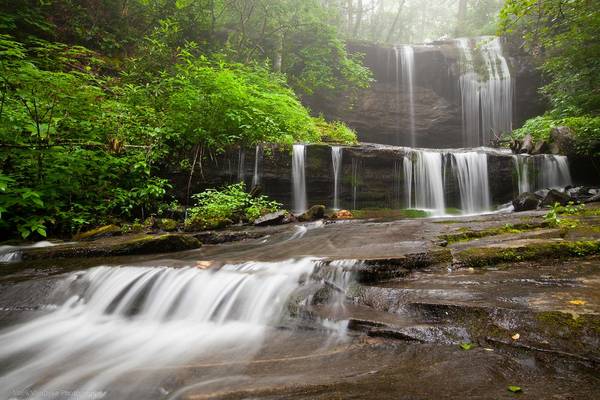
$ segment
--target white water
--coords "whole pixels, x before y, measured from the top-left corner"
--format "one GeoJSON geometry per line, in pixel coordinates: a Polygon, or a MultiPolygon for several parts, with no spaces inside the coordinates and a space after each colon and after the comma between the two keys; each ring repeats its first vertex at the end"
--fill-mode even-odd
{"type": "Polygon", "coordinates": [[[485,153],[473,152],[461,152],[459,153],[452,153],[453,165],[453,169],[456,175],[459,185],[461,205],[461,210],[465,213],[469,214],[487,211],[491,211],[491,204],[488,171],[487,156],[485,153]]]}
{"type": "Polygon", "coordinates": [[[333,207],[336,211],[340,209],[339,190],[341,175],[342,161],[343,151],[342,147],[338,146],[332,146],[331,149],[332,163],[334,179],[334,196],[333,207]]]}
{"type": "Polygon", "coordinates": [[[519,193],[530,192],[534,192],[541,189],[550,189],[550,188],[563,190],[567,186],[573,184],[567,157],[566,156],[552,155],[545,154],[533,156],[525,155],[514,155],[513,158],[518,184],[519,193]]]}
{"type": "Polygon", "coordinates": [[[305,156],[306,150],[305,145],[299,144],[295,144],[293,147],[292,170],[293,200],[293,208],[295,213],[304,213],[307,209],[306,179],[305,176],[305,156]]]}
{"type": "Polygon", "coordinates": [[[252,186],[254,187],[259,185],[260,183],[260,170],[259,172],[260,165],[260,161],[261,163],[263,153],[261,145],[257,145],[255,149],[254,170],[253,175],[252,186]]]}
{"type": "Polygon", "coordinates": [[[32,248],[36,248],[56,246],[59,243],[54,243],[47,241],[41,241],[30,245],[18,246],[4,245],[0,246],[0,264],[5,264],[9,263],[18,262],[21,260],[22,252],[23,249],[32,248]]]}
{"type": "MultiPolygon", "coordinates": [[[[100,399],[107,390],[113,390],[118,379],[121,386],[129,384],[136,393],[156,383],[153,376],[158,370],[192,362],[247,361],[261,348],[269,328],[278,324],[284,314],[289,300],[307,282],[316,265],[311,258],[277,263],[249,263],[225,266],[218,271],[191,268],[141,267],[100,267],[71,274],[65,278],[59,292],[65,300],[55,311],[22,324],[0,334],[0,367],[0,375],[0,398],[7,399],[18,393],[26,392],[29,399],[75,399],[74,395],[64,394],[75,390],[79,393],[94,394],[100,399]]],[[[111,398],[129,398],[128,393],[112,393],[111,398]]]]}
{"type": "Polygon", "coordinates": [[[416,148],[415,119],[414,88],[414,80],[415,82],[414,73],[415,73],[414,50],[412,46],[404,45],[401,51],[402,81],[404,85],[405,91],[407,91],[409,96],[409,108],[408,112],[409,116],[409,130],[411,137],[411,146],[416,148]]]}
{"type": "Polygon", "coordinates": [[[474,147],[484,145],[488,145],[495,136],[512,130],[513,84],[507,62],[503,55],[500,40],[496,38],[484,37],[475,46],[467,39],[457,39],[457,44],[462,53],[461,66],[461,75],[459,79],[463,119],[463,144],[467,147],[474,147]],[[477,72],[475,55],[473,50],[474,46],[483,61],[481,68],[485,68],[486,76],[482,76],[477,72]]]}
{"type": "Polygon", "coordinates": [[[404,155],[403,161],[404,183],[405,207],[409,209],[413,207],[412,197],[413,175],[413,163],[410,157],[404,155]]]}
{"type": "Polygon", "coordinates": [[[442,153],[437,152],[420,150],[414,152],[414,160],[413,177],[415,192],[415,208],[430,210],[436,215],[445,215],[445,210],[444,187],[442,176],[442,153]]]}
{"type": "Polygon", "coordinates": [[[352,176],[351,180],[352,192],[352,199],[353,209],[356,210],[357,208],[358,186],[360,185],[359,179],[360,168],[361,164],[359,160],[352,158],[352,176]]]}

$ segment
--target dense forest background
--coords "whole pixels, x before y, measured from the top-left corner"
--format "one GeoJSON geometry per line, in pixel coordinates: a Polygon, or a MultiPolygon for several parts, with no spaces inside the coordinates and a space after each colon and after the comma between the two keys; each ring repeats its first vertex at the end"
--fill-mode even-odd
{"type": "Polygon", "coordinates": [[[315,116],[300,102],[303,96],[317,93],[327,96],[356,96],[373,81],[370,71],[362,65],[361,55],[347,52],[346,41],[370,41],[380,43],[417,43],[441,38],[500,33],[537,59],[548,83],[542,91],[552,103],[553,111],[529,123],[529,129],[542,137],[554,123],[569,123],[589,137],[599,137],[600,21],[597,0],[508,0],[438,0],[112,0],[23,0],[0,2],[0,228],[5,236],[29,236],[64,235],[115,219],[142,219],[151,214],[162,215],[178,207],[170,194],[170,185],[160,172],[173,163],[193,175],[203,159],[233,146],[263,143],[328,142],[354,143],[356,136],[344,124],[315,116]]]}

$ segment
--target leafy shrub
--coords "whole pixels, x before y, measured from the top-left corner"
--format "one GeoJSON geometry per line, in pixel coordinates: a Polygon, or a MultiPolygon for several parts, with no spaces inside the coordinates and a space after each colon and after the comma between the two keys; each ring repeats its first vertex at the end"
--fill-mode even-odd
{"type": "Polygon", "coordinates": [[[338,121],[328,122],[322,117],[320,117],[315,119],[316,127],[320,134],[321,141],[332,143],[351,144],[355,144],[358,142],[356,132],[343,123],[338,121]]]}
{"type": "Polygon", "coordinates": [[[216,229],[238,222],[251,222],[268,213],[277,211],[281,205],[278,203],[270,200],[265,196],[260,196],[254,197],[245,191],[245,187],[244,182],[223,187],[221,190],[209,189],[203,192],[192,196],[196,202],[195,207],[189,209],[189,216],[186,222],[186,229],[191,230],[216,229]]]}

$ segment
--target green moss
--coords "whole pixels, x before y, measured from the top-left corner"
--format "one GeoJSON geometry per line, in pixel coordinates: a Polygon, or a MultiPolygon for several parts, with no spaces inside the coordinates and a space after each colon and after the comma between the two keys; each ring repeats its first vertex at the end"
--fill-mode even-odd
{"type": "Polygon", "coordinates": [[[94,229],[75,235],[73,239],[78,241],[83,240],[91,240],[100,238],[104,237],[120,235],[122,233],[121,228],[115,225],[107,225],[94,229]]]}
{"type": "Polygon", "coordinates": [[[490,228],[478,231],[467,228],[460,228],[457,233],[448,234],[441,237],[441,239],[446,240],[449,244],[453,243],[467,241],[480,238],[505,234],[516,234],[545,227],[545,224],[518,224],[514,225],[510,224],[503,225],[505,226],[494,228],[490,228]]]}
{"type": "Polygon", "coordinates": [[[372,208],[374,209],[370,209],[352,210],[353,217],[358,219],[377,218],[404,218],[408,219],[415,218],[422,218],[429,217],[431,214],[428,212],[423,210],[409,209],[395,210],[397,209],[383,209],[385,208],[378,209],[372,208]]]}
{"type": "Polygon", "coordinates": [[[579,337],[583,334],[600,335],[600,316],[596,315],[588,314],[578,316],[563,312],[557,311],[550,311],[546,312],[542,312],[537,315],[537,319],[543,329],[552,332],[561,336],[572,336],[579,337]]]}
{"type": "Polygon", "coordinates": [[[177,228],[178,224],[176,220],[166,218],[162,218],[157,221],[157,227],[162,230],[169,232],[171,231],[175,231],[177,228]]]}
{"type": "Polygon", "coordinates": [[[600,254],[600,240],[593,240],[589,241],[550,241],[541,243],[537,242],[514,248],[483,247],[466,249],[460,252],[456,255],[457,260],[464,266],[473,267],[480,267],[505,263],[527,261],[541,259],[555,259],[573,257],[582,257],[595,254],[600,254]]]}

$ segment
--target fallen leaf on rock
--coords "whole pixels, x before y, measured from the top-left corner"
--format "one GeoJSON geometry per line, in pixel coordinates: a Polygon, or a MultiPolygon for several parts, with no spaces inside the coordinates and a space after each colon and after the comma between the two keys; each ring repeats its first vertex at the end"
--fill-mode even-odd
{"type": "Polygon", "coordinates": [[[466,343],[460,343],[460,348],[463,350],[470,350],[476,346],[475,344],[471,343],[464,342],[466,343]]]}
{"type": "Polygon", "coordinates": [[[211,267],[212,263],[211,261],[197,261],[196,266],[196,268],[203,269],[207,269],[211,267]]]}
{"type": "Polygon", "coordinates": [[[508,386],[508,390],[514,393],[517,393],[522,392],[522,388],[518,386],[514,386],[510,385],[512,386],[508,386]]]}
{"type": "Polygon", "coordinates": [[[512,336],[510,337],[514,340],[518,340],[520,339],[520,335],[521,334],[517,333],[512,336]]]}
{"type": "Polygon", "coordinates": [[[579,300],[572,300],[568,302],[569,304],[574,305],[583,305],[587,304],[587,301],[581,300],[577,299],[579,300]]]}

